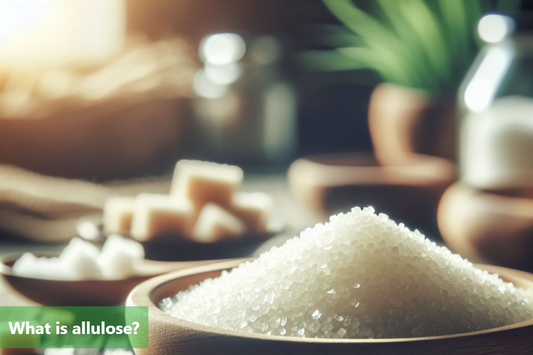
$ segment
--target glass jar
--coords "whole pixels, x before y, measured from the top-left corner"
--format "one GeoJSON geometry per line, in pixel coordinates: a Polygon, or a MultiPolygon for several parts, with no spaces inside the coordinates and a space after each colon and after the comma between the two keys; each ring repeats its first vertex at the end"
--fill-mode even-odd
{"type": "Polygon", "coordinates": [[[284,79],[280,69],[281,45],[275,37],[267,36],[242,37],[232,33],[212,34],[205,38],[200,45],[200,55],[205,65],[195,76],[193,88],[197,96],[193,101],[193,108],[196,120],[198,134],[199,150],[210,159],[241,164],[269,163],[274,164],[284,163],[290,160],[296,145],[296,97],[291,85],[284,79]]]}
{"type": "Polygon", "coordinates": [[[533,38],[531,18],[512,18],[500,15],[487,15],[479,22],[478,31],[481,39],[486,43],[474,63],[460,89],[458,101],[459,110],[458,157],[461,182],[480,189],[533,188],[533,38]]]}

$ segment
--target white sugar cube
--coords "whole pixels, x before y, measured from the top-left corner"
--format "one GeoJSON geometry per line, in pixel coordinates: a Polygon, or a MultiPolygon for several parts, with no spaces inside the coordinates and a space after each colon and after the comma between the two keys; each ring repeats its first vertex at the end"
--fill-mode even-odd
{"type": "Polygon", "coordinates": [[[49,258],[43,257],[39,258],[30,253],[23,254],[13,265],[14,274],[30,277],[53,279],[73,280],[104,279],[120,279],[134,276],[137,271],[136,266],[144,257],[144,250],[141,244],[118,235],[109,235],[101,251],[94,245],[78,238],[73,238],[61,253],[59,257],[49,258]]]}
{"type": "Polygon", "coordinates": [[[104,231],[109,234],[114,233],[120,234],[129,233],[132,219],[135,202],[135,197],[118,196],[114,196],[107,199],[104,208],[103,219],[104,231]]]}
{"type": "Polygon", "coordinates": [[[35,266],[37,262],[37,257],[30,253],[25,253],[18,259],[17,259],[12,268],[14,274],[27,276],[30,277],[35,277],[36,272],[35,271],[35,266]]]}
{"type": "Polygon", "coordinates": [[[226,207],[230,205],[234,194],[240,186],[243,180],[243,173],[242,169],[236,166],[201,161],[189,160],[180,160],[176,165],[173,177],[171,191],[171,195],[188,199],[193,202],[197,213],[207,203],[211,202],[226,207]]]}
{"type": "Polygon", "coordinates": [[[95,258],[99,255],[100,251],[95,245],[78,237],[74,237],[76,238],[71,239],[69,243],[63,250],[61,253],[60,258],[64,260],[67,258],[71,258],[71,255],[76,255],[82,253],[95,258]]]}
{"type": "Polygon", "coordinates": [[[89,242],[81,240],[82,239],[76,237],[72,239],[65,249],[64,249],[59,258],[63,267],[68,275],[68,279],[80,280],[85,279],[102,279],[102,273],[97,262],[98,257],[100,252],[97,247],[89,242]]]}
{"type": "Polygon", "coordinates": [[[136,272],[136,266],[144,257],[144,249],[140,244],[130,239],[127,239],[119,235],[109,235],[102,249],[98,262],[103,274],[106,279],[121,279],[133,276],[136,272]]]}
{"type": "Polygon", "coordinates": [[[190,227],[191,221],[193,217],[193,208],[191,202],[187,199],[158,194],[141,194],[137,196],[132,221],[131,236],[140,241],[146,241],[158,236],[167,234],[180,235],[185,235],[190,227]]]}
{"type": "Polygon", "coordinates": [[[265,193],[255,192],[253,193],[236,193],[233,197],[231,209],[232,212],[245,223],[246,227],[251,231],[257,233],[268,233],[268,224],[270,219],[273,203],[271,196],[265,193]]]}
{"type": "Polygon", "coordinates": [[[25,253],[13,264],[13,274],[22,275],[27,277],[51,279],[55,279],[59,277],[65,278],[65,269],[61,265],[58,258],[47,258],[43,257],[39,258],[30,253],[25,253]]]}
{"type": "Polygon", "coordinates": [[[233,215],[214,203],[208,203],[203,208],[200,213],[193,231],[193,237],[196,241],[203,242],[211,242],[223,239],[236,237],[244,233],[246,229],[245,224],[233,215]]]}

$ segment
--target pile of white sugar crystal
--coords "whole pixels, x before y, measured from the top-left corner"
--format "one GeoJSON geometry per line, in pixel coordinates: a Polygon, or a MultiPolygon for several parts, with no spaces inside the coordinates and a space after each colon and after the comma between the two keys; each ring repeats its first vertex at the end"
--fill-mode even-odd
{"type": "Polygon", "coordinates": [[[383,214],[378,215],[370,208],[355,208],[349,213],[332,216],[329,223],[318,225],[301,233],[300,237],[289,240],[281,248],[274,248],[254,261],[243,264],[215,279],[209,279],[160,303],[161,309],[174,316],[197,323],[226,329],[271,335],[329,338],[389,338],[431,336],[467,332],[506,325],[533,318],[533,291],[517,288],[503,281],[499,277],[477,269],[469,262],[428,240],[417,231],[411,231],[402,224],[398,225],[383,214]]]}

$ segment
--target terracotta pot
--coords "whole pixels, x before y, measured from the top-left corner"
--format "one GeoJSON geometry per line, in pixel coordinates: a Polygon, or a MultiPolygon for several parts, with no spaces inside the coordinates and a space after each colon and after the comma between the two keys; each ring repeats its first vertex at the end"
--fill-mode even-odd
{"type": "Polygon", "coordinates": [[[438,211],[438,223],[442,236],[448,245],[462,256],[476,261],[480,260],[530,271],[533,270],[533,197],[518,197],[528,195],[526,193],[509,190],[505,191],[484,191],[459,184],[454,184],[445,192],[440,203],[438,211]]]}
{"type": "Polygon", "coordinates": [[[441,195],[455,180],[455,167],[450,161],[440,158],[406,153],[387,165],[381,165],[373,155],[363,154],[338,154],[314,156],[294,161],[288,172],[288,180],[292,193],[314,212],[325,218],[332,214],[349,211],[354,206],[364,207],[371,205],[380,213],[387,214],[398,223],[402,222],[411,229],[418,229],[430,236],[438,234],[436,216],[437,208],[441,195]]]}
{"type": "MultiPolygon", "coordinates": [[[[239,261],[187,269],[153,278],[137,286],[128,296],[127,306],[147,306],[149,313],[149,348],[135,350],[138,355],[153,354],[186,354],[190,355],[205,354],[235,355],[240,354],[303,354],[309,355],[322,354],[394,354],[398,355],[407,354],[413,355],[420,354],[499,354],[529,354],[533,352],[533,320],[502,327],[467,333],[432,337],[389,339],[324,339],[271,336],[238,332],[210,327],[182,320],[169,315],[160,310],[157,305],[161,299],[171,296],[209,277],[218,277],[223,270],[237,266],[239,261]]],[[[533,275],[515,270],[483,265],[477,265],[482,269],[499,274],[504,280],[513,282],[516,286],[533,288],[533,275]]]]}
{"type": "Polygon", "coordinates": [[[371,96],[369,107],[369,128],[374,149],[379,160],[384,163],[393,162],[401,158],[403,153],[415,153],[441,157],[455,161],[455,105],[453,101],[444,99],[432,99],[425,92],[392,84],[386,83],[377,86],[371,96]]]}

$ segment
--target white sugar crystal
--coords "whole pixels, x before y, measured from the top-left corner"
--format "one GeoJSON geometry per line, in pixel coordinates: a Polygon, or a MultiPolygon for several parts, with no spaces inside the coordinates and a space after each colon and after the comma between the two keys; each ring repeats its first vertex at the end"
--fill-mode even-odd
{"type": "Polygon", "coordinates": [[[245,263],[215,279],[209,279],[160,303],[160,307],[166,312],[177,317],[205,325],[240,331],[287,336],[337,338],[387,338],[427,336],[460,333],[507,325],[533,318],[533,292],[515,287],[488,273],[477,269],[469,262],[428,240],[417,231],[412,231],[389,220],[385,214],[375,215],[373,208],[355,208],[349,213],[332,216],[329,222],[304,231],[299,238],[293,238],[280,248],[274,248],[253,261],[245,263]]]}

